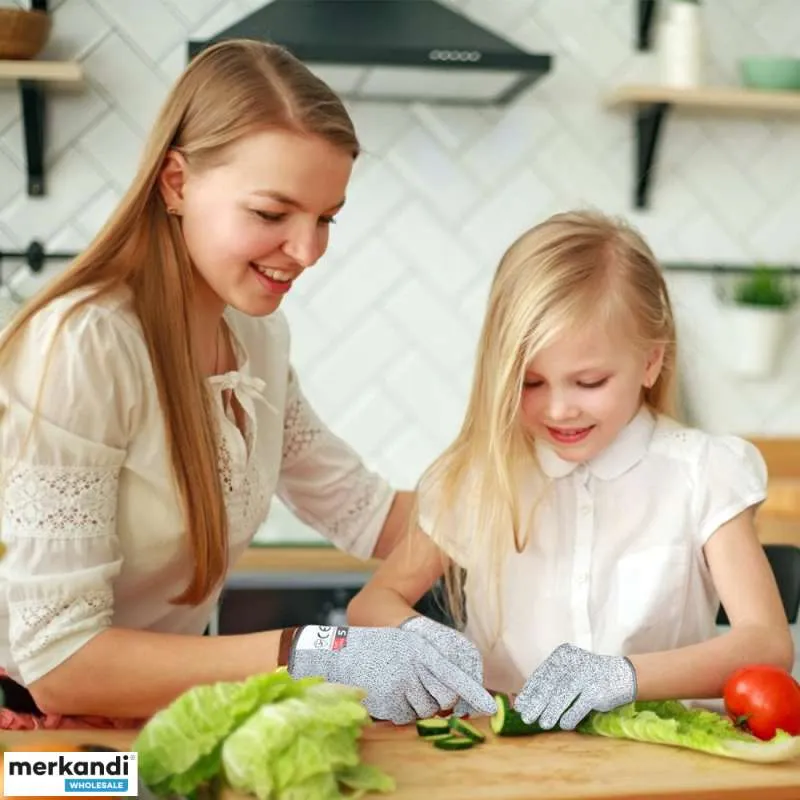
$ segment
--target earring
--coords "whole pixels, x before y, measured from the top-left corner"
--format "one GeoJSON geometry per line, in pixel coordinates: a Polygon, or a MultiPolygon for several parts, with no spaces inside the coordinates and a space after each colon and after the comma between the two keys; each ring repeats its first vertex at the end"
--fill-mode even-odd
{"type": "Polygon", "coordinates": [[[178,216],[179,212],[177,208],[173,207],[167,207],[167,212],[169,215],[178,216]]]}

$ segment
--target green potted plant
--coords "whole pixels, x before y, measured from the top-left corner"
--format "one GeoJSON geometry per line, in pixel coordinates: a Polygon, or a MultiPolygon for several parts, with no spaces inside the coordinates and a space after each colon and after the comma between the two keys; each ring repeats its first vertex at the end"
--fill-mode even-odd
{"type": "Polygon", "coordinates": [[[785,335],[789,318],[797,298],[786,273],[779,268],[757,265],[735,282],[728,310],[729,323],[731,327],[731,353],[735,370],[743,377],[760,378],[768,377],[774,370],[785,335]]]}

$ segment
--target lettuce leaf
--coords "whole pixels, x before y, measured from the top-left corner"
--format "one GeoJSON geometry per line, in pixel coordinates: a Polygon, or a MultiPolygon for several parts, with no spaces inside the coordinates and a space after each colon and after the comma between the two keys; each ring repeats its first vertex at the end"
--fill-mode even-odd
{"type": "Polygon", "coordinates": [[[291,698],[276,704],[262,706],[228,737],[222,747],[222,762],[226,783],[235,789],[255,795],[260,800],[293,800],[341,798],[340,784],[364,791],[392,791],[395,787],[394,781],[378,769],[360,764],[359,739],[363,728],[371,723],[362,701],[365,693],[352,687],[323,683],[306,688],[302,696],[291,698]]]}
{"type": "Polygon", "coordinates": [[[348,798],[358,798],[371,791],[388,793],[394,791],[396,787],[395,780],[373,765],[360,763],[359,764],[342,770],[337,773],[339,783],[352,790],[348,798]]]}
{"type": "Polygon", "coordinates": [[[218,775],[221,768],[221,747],[226,737],[263,705],[301,695],[309,686],[322,682],[317,678],[294,680],[284,668],[273,672],[255,676],[240,682],[220,682],[196,687],[185,692],[168,706],[155,714],[141,730],[132,747],[138,753],[140,779],[157,794],[190,795],[202,784],[218,775]]]}
{"type": "Polygon", "coordinates": [[[634,702],[608,712],[591,712],[578,726],[578,731],[589,734],[676,746],[743,761],[770,763],[793,759],[800,755],[800,738],[780,731],[770,741],[763,741],[736,727],[731,720],[707,709],[689,708],[677,700],[664,701],[634,702]]]}

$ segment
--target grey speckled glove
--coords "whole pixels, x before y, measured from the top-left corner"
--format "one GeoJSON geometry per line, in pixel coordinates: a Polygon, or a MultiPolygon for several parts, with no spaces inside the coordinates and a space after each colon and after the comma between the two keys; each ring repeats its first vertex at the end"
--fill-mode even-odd
{"type": "Polygon", "coordinates": [[[630,660],[624,657],[597,655],[570,644],[562,644],[533,672],[515,701],[514,706],[527,724],[538,720],[541,728],[552,729],[557,723],[563,730],[572,730],[591,710],[608,711],[634,700],[637,693],[636,672],[630,660]]]}
{"type": "Polygon", "coordinates": [[[298,632],[291,647],[287,669],[294,678],[320,676],[331,682],[357,686],[366,691],[365,706],[372,717],[405,725],[419,718],[427,718],[444,709],[452,707],[453,695],[466,701],[474,708],[485,714],[493,713],[496,707],[493,698],[478,681],[445,656],[431,643],[415,632],[395,627],[378,628],[323,626],[306,626],[298,632]]]}
{"type": "MultiPolygon", "coordinates": [[[[469,675],[478,683],[483,685],[483,662],[481,654],[475,644],[458,631],[423,616],[412,616],[398,627],[418,634],[434,645],[439,652],[469,675]]],[[[477,716],[484,712],[474,708],[465,699],[459,699],[454,692],[447,708],[455,707],[453,713],[457,716],[477,716]]]]}

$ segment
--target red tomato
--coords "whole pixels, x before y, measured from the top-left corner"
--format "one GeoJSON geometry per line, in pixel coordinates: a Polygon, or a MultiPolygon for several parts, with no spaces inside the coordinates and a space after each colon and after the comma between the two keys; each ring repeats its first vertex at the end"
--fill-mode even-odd
{"type": "Polygon", "coordinates": [[[731,675],[724,686],[724,699],[726,710],[735,724],[762,740],[771,740],[779,729],[794,736],[800,734],[800,684],[785,670],[769,665],[754,665],[741,668],[731,675]]]}

